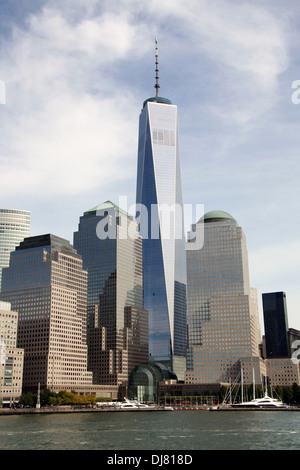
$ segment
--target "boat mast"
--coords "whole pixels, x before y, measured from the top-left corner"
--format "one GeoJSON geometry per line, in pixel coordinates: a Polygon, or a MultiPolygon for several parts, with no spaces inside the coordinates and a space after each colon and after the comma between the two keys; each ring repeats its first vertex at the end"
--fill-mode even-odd
{"type": "Polygon", "coordinates": [[[243,370],[241,367],[241,402],[242,404],[244,400],[243,399],[243,370]]]}

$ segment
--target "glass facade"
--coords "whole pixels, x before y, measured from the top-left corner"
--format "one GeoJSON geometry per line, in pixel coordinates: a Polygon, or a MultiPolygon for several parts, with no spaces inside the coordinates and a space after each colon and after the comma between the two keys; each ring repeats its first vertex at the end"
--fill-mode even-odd
{"type": "Polygon", "coordinates": [[[87,371],[86,319],[87,301],[87,273],[83,270],[81,258],[67,241],[53,235],[48,234],[35,237],[26,238],[11,255],[9,267],[3,269],[1,299],[11,303],[12,308],[19,313],[17,346],[24,349],[24,362],[23,389],[36,391],[39,382],[43,388],[48,388],[52,390],[61,390],[70,385],[88,385],[92,383],[92,373],[87,371]]]}
{"type": "Polygon", "coordinates": [[[133,368],[148,358],[148,315],[143,306],[142,247],[142,241],[137,232],[137,225],[131,217],[112,203],[108,201],[103,204],[84,213],[80,220],[78,231],[74,233],[74,246],[83,259],[83,264],[88,273],[88,324],[89,370],[93,370],[93,379],[95,384],[119,385],[123,381],[128,381],[130,372],[133,368]],[[129,232],[133,229],[134,235],[129,232]]]}
{"type": "Polygon", "coordinates": [[[10,254],[23,239],[30,236],[30,212],[28,211],[11,209],[0,209],[0,291],[1,289],[2,268],[9,266],[10,254]]]}
{"type": "Polygon", "coordinates": [[[165,382],[176,381],[177,377],[170,369],[163,364],[158,362],[148,362],[150,363],[141,364],[134,369],[131,374],[128,386],[129,399],[136,399],[142,402],[158,402],[158,391],[159,383],[165,382]]]}
{"type": "Polygon", "coordinates": [[[283,292],[275,292],[271,293],[262,293],[263,307],[263,311],[265,331],[266,357],[268,358],[283,357],[289,357],[288,336],[288,325],[286,301],[286,294],[283,292]]]}
{"type": "MultiPolygon", "coordinates": [[[[186,244],[188,289],[188,355],[186,379],[187,383],[206,383],[234,381],[240,375],[242,357],[259,357],[258,344],[258,330],[259,326],[258,311],[254,296],[249,284],[248,261],[245,236],[241,228],[229,214],[217,211],[205,215],[194,228],[196,236],[186,244]],[[204,224],[204,244],[200,249],[197,245],[197,235],[202,238],[200,224],[204,224]]],[[[255,362],[257,383],[261,383],[262,378],[260,368],[261,364],[259,360],[255,362]]],[[[252,383],[252,370],[251,377],[243,377],[252,383]]]]}
{"type": "Polygon", "coordinates": [[[186,357],[186,269],[182,190],[178,139],[177,108],[168,100],[157,97],[145,101],[139,122],[138,166],[137,171],[137,217],[143,239],[144,300],[144,307],[149,313],[149,350],[152,357],[168,358],[176,356],[186,357]]]}

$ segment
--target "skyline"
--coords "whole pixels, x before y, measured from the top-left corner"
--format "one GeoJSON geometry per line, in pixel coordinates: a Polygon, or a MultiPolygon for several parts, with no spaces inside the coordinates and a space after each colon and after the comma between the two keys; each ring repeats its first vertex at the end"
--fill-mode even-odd
{"type": "Polygon", "coordinates": [[[179,136],[184,204],[204,204],[204,211],[223,210],[232,215],[243,229],[247,240],[251,286],[258,289],[261,313],[261,293],[286,291],[289,327],[300,329],[299,306],[300,242],[297,215],[299,195],[299,138],[300,105],[292,101],[295,81],[300,80],[299,45],[300,5],[294,0],[282,4],[278,1],[251,2],[192,0],[186,6],[182,0],[138,2],[134,0],[114,2],[73,0],[72,7],[55,0],[1,2],[0,35],[0,82],[5,85],[5,103],[0,104],[0,147],[1,207],[31,211],[31,236],[49,232],[72,241],[81,214],[108,199],[118,204],[119,197],[126,196],[130,206],[135,200],[138,141],[138,120],[143,101],[155,94],[155,61],[154,38],[158,37],[160,94],[178,106],[179,136]]]}

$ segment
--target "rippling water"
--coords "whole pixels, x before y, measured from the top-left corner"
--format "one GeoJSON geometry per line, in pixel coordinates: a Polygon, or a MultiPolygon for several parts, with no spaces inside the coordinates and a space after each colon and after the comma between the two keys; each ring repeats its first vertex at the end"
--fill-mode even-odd
{"type": "Polygon", "coordinates": [[[197,411],[155,412],[140,412],[103,413],[99,412],[91,413],[0,416],[0,449],[41,450],[179,450],[300,450],[300,412],[280,411],[234,411],[219,412],[197,411]]]}

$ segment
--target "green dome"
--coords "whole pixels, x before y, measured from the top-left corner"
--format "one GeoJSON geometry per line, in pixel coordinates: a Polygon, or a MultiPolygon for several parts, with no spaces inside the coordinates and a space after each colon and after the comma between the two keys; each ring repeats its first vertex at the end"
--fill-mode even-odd
{"type": "Polygon", "coordinates": [[[201,217],[198,222],[198,223],[202,222],[204,218],[204,221],[205,223],[210,222],[214,222],[222,220],[230,220],[236,222],[236,220],[228,213],[224,211],[218,210],[214,211],[207,212],[203,217],[201,217]]]}
{"type": "Polygon", "coordinates": [[[108,210],[112,209],[128,217],[133,217],[130,215],[124,210],[119,207],[115,204],[108,200],[101,204],[97,206],[92,208],[89,210],[84,212],[84,215],[88,215],[91,214],[95,215],[97,212],[98,211],[108,210]]]}

